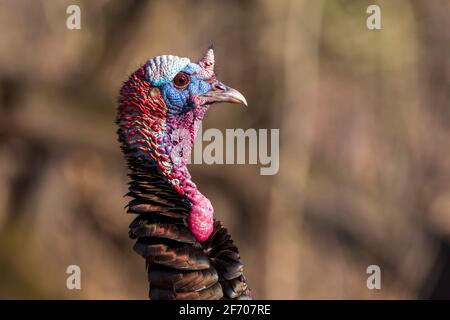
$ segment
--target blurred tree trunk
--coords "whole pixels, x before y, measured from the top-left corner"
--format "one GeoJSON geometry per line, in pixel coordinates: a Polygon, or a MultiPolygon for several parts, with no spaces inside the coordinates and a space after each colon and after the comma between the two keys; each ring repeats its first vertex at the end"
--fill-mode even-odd
{"type": "Polygon", "coordinates": [[[450,288],[449,284],[450,276],[450,184],[450,173],[449,168],[450,150],[446,148],[435,148],[441,143],[448,144],[450,133],[448,124],[450,120],[450,110],[449,106],[450,96],[450,62],[449,58],[450,46],[450,30],[448,26],[448,19],[450,12],[450,2],[445,0],[428,1],[424,0],[410,1],[417,21],[417,32],[419,44],[419,60],[418,69],[421,82],[420,90],[422,105],[424,127],[425,147],[421,155],[417,160],[417,171],[423,175],[423,180],[428,182],[422,188],[424,192],[421,199],[425,217],[425,229],[429,238],[435,242],[437,255],[433,262],[432,268],[422,283],[422,287],[419,292],[420,297],[430,299],[450,299],[450,288]]]}
{"type": "Polygon", "coordinates": [[[275,93],[279,100],[273,107],[274,114],[282,111],[280,122],[280,169],[272,187],[271,206],[268,212],[267,245],[265,286],[265,298],[278,299],[291,299],[298,298],[303,277],[299,276],[302,272],[302,259],[307,259],[304,245],[300,239],[301,217],[303,206],[304,189],[308,179],[309,149],[311,144],[314,107],[317,96],[319,45],[322,7],[323,1],[293,1],[277,3],[266,1],[267,10],[272,12],[271,19],[267,24],[268,31],[261,33],[267,37],[271,37],[272,41],[266,41],[272,46],[262,49],[267,52],[274,52],[274,48],[279,47],[283,49],[276,52],[275,60],[282,67],[283,73],[281,91],[275,93]]]}

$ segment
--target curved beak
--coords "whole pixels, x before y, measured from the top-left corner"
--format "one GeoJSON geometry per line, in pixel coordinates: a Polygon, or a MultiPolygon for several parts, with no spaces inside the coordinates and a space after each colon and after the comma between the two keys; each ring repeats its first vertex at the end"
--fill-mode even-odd
{"type": "Polygon", "coordinates": [[[206,93],[200,96],[201,100],[202,100],[202,104],[210,104],[220,102],[225,102],[239,104],[243,104],[248,107],[245,97],[237,90],[227,86],[220,82],[216,82],[212,84],[212,89],[206,93]]]}

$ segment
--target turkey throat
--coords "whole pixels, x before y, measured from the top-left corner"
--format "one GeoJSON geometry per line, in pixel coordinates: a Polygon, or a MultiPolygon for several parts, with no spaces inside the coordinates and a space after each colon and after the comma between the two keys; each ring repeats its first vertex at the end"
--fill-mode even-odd
{"type": "Polygon", "coordinates": [[[189,200],[191,204],[191,210],[188,219],[188,224],[191,231],[199,242],[203,242],[207,240],[213,231],[214,225],[214,221],[213,217],[214,211],[210,201],[199,191],[196,185],[192,180],[187,165],[190,159],[192,149],[195,137],[207,110],[209,106],[199,106],[188,111],[180,115],[173,116],[169,114],[167,118],[165,149],[172,164],[171,178],[171,182],[180,194],[185,195],[189,200]]]}
{"type": "Polygon", "coordinates": [[[192,179],[187,167],[197,131],[209,106],[203,105],[193,108],[181,114],[172,114],[167,107],[158,88],[150,86],[144,79],[145,71],[141,68],[132,75],[122,88],[119,103],[118,117],[117,122],[119,126],[119,135],[123,150],[127,154],[132,171],[136,171],[137,163],[142,163],[139,173],[144,175],[147,168],[150,176],[152,170],[157,169],[176,192],[190,201],[190,210],[187,221],[190,230],[199,242],[203,242],[207,240],[213,231],[214,225],[213,215],[214,211],[210,202],[198,189],[192,179]]]}

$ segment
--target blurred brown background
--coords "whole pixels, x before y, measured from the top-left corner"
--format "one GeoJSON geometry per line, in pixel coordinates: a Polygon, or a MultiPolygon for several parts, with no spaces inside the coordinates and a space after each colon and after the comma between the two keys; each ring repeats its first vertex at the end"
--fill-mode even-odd
{"type": "Polygon", "coordinates": [[[241,251],[247,276],[257,299],[359,298],[450,298],[450,60],[450,0],[352,1],[348,0],[174,1],[26,1],[0,0],[0,218],[0,298],[108,298],[147,298],[147,286],[143,259],[133,252],[127,233],[131,216],[125,214],[126,169],[116,138],[114,122],[117,92],[128,75],[152,56],[169,53],[197,59],[212,41],[215,45],[218,77],[245,94],[250,106],[245,109],[228,105],[213,107],[204,121],[203,128],[280,128],[280,172],[274,176],[261,176],[256,165],[192,165],[191,171],[202,192],[212,200],[216,214],[229,228],[241,251]],[[383,30],[370,32],[366,27],[366,8],[371,4],[381,5],[383,30]],[[72,264],[81,266],[82,290],[67,291],[65,269],[72,264]],[[66,29],[66,7],[71,4],[81,5],[82,30],[66,29]],[[382,290],[368,290],[366,268],[373,263],[382,268],[382,290]]]}

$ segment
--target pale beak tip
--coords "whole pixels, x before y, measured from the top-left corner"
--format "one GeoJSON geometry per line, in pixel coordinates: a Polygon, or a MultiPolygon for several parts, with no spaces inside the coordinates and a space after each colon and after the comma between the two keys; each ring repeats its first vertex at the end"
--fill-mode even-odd
{"type": "Polygon", "coordinates": [[[248,107],[248,104],[245,98],[246,97],[243,97],[242,102],[243,105],[247,107],[248,107]]]}
{"type": "Polygon", "coordinates": [[[247,101],[243,94],[242,94],[238,91],[234,89],[231,90],[233,90],[233,94],[236,100],[240,102],[242,104],[247,107],[248,105],[247,101]]]}

